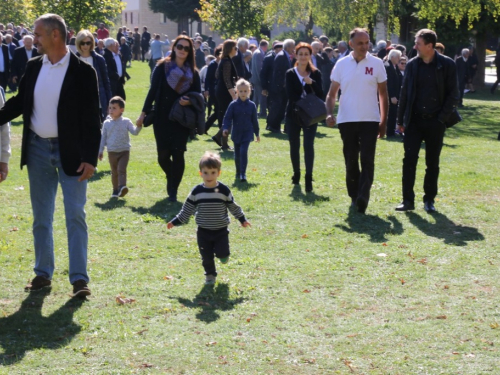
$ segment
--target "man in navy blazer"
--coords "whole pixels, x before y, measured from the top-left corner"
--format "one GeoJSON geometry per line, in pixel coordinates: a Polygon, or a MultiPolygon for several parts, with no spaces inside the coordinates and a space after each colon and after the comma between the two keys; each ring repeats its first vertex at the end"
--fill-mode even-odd
{"type": "Polygon", "coordinates": [[[9,50],[7,45],[3,44],[2,43],[3,37],[0,33],[0,44],[1,48],[0,59],[0,85],[4,90],[5,91],[7,86],[9,75],[10,69],[10,65],[9,50]]]}
{"type": "Polygon", "coordinates": [[[273,96],[272,104],[269,108],[268,120],[266,129],[274,133],[281,133],[281,123],[284,118],[288,100],[285,88],[285,78],[287,69],[293,68],[295,43],[293,39],[286,39],[283,43],[283,50],[276,55],[273,65],[273,75],[271,84],[269,88],[273,96]]]}
{"type": "Polygon", "coordinates": [[[18,94],[10,99],[0,111],[0,124],[5,124],[22,114],[24,122],[21,155],[21,167],[27,165],[33,214],[33,228],[35,255],[35,278],[26,286],[26,290],[33,291],[50,286],[55,267],[52,224],[58,183],[63,191],[68,242],[69,262],[69,279],[73,287],[73,297],[84,297],[89,295],[87,267],[87,251],[88,235],[84,208],[86,201],[87,180],[93,175],[97,164],[100,141],[100,115],[97,76],[93,67],[77,58],[65,45],[67,31],[64,20],[56,14],[46,14],[36,20],[34,26],[35,43],[41,56],[29,60],[24,75],[20,80],[18,94]]]}
{"type": "Polygon", "coordinates": [[[14,84],[18,83],[20,79],[24,74],[28,60],[35,57],[39,56],[37,48],[33,47],[33,36],[28,35],[23,38],[24,43],[24,47],[19,47],[15,49],[11,66],[11,77],[14,84]]]}

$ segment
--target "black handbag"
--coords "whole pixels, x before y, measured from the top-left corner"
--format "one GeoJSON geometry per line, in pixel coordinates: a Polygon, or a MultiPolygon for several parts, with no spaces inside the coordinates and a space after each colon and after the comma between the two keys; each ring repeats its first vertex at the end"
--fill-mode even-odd
{"type": "Polygon", "coordinates": [[[151,110],[146,114],[146,116],[143,121],[143,127],[148,127],[152,125],[155,119],[155,107],[153,106],[151,110]]]}
{"type": "Polygon", "coordinates": [[[448,119],[445,124],[447,129],[453,126],[462,121],[462,117],[461,116],[456,108],[454,108],[448,119]]]}
{"type": "Polygon", "coordinates": [[[296,116],[296,120],[299,125],[303,127],[308,127],[322,121],[326,119],[327,115],[326,107],[325,102],[318,97],[314,93],[310,93],[305,96],[295,103],[294,109],[296,116]]]}

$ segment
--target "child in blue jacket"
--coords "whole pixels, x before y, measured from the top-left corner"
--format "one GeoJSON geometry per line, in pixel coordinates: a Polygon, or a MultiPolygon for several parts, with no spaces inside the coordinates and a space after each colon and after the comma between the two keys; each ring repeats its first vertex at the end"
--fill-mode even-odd
{"type": "Polygon", "coordinates": [[[248,163],[248,149],[250,144],[254,139],[254,133],[258,142],[260,142],[259,127],[257,116],[256,104],[249,99],[251,91],[251,84],[243,79],[236,81],[236,88],[238,99],[231,102],[226,112],[223,122],[223,135],[226,136],[231,132],[231,138],[234,144],[234,154],[236,170],[236,179],[240,179],[241,182],[247,182],[246,175],[246,171],[248,163]]]}

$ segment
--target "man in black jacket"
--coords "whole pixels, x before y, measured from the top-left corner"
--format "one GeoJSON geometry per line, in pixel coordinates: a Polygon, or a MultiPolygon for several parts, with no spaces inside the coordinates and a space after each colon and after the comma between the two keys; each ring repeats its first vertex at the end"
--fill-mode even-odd
{"type": "Polygon", "coordinates": [[[15,49],[13,58],[11,66],[11,74],[12,82],[17,85],[20,79],[24,74],[28,60],[32,59],[31,58],[39,56],[37,48],[33,47],[33,36],[28,35],[23,38],[24,46],[15,49]]]}
{"type": "MultiPolygon", "coordinates": [[[[280,41],[273,41],[273,50],[267,53],[263,60],[260,74],[260,78],[262,90],[263,99],[267,97],[266,106],[267,109],[270,110],[270,108],[273,104],[273,100],[274,96],[270,89],[272,82],[273,66],[275,57],[277,53],[281,52],[283,45],[280,41]]],[[[267,122],[267,128],[269,128],[269,122],[267,122]]]]}
{"type": "Polygon", "coordinates": [[[2,44],[3,36],[4,35],[0,34],[0,48],[1,46],[0,55],[0,85],[4,90],[5,92],[7,85],[9,76],[10,68],[10,63],[8,46],[4,44],[2,44]]]}
{"type": "Polygon", "coordinates": [[[126,97],[124,87],[125,82],[126,68],[119,53],[119,48],[118,43],[114,38],[109,38],[105,40],[105,46],[106,48],[103,56],[106,62],[111,89],[112,96],[119,96],[126,100],[126,97]]]}
{"type": "Polygon", "coordinates": [[[149,50],[150,46],[151,34],[147,31],[148,29],[145,25],[143,28],[143,32],[141,36],[141,44],[142,62],[146,61],[145,60],[145,55],[149,50]]]}
{"type": "Polygon", "coordinates": [[[249,41],[245,38],[239,38],[237,42],[237,46],[238,50],[237,54],[232,58],[235,67],[239,78],[243,78],[249,81],[252,75],[246,66],[244,59],[244,56],[249,46],[249,41]]]}
{"type": "Polygon", "coordinates": [[[415,45],[418,55],[409,61],[406,67],[398,110],[398,119],[397,123],[400,131],[405,133],[404,144],[405,155],[403,161],[403,175],[402,180],[403,200],[401,204],[396,207],[396,211],[406,211],[414,209],[415,194],[413,190],[419,153],[422,141],[426,143],[426,171],[424,181],[424,209],[430,213],[435,212],[434,201],[438,191],[439,161],[446,125],[459,100],[459,95],[456,66],[453,60],[436,52],[434,48],[438,37],[433,30],[423,29],[416,33],[415,45]]]}
{"type": "Polygon", "coordinates": [[[71,53],[65,44],[67,31],[64,20],[59,16],[47,13],[36,20],[34,26],[35,41],[42,56],[30,60],[20,81],[18,94],[10,99],[0,111],[0,124],[4,124],[22,115],[24,122],[21,153],[21,167],[27,165],[33,214],[33,230],[35,253],[35,278],[25,287],[29,292],[50,286],[55,267],[52,224],[58,183],[63,191],[68,242],[69,262],[69,279],[73,286],[73,297],[84,297],[89,295],[87,267],[87,252],[88,234],[84,208],[86,201],[87,180],[93,175],[97,164],[101,135],[98,84],[95,70],[71,53]]]}

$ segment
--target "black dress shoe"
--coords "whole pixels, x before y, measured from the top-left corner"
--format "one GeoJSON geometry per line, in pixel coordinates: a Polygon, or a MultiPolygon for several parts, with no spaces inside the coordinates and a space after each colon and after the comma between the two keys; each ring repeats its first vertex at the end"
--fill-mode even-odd
{"type": "Polygon", "coordinates": [[[432,213],[436,212],[436,210],[433,202],[431,201],[427,201],[425,202],[424,203],[424,210],[428,213],[432,213]]]}
{"type": "Polygon", "coordinates": [[[359,198],[356,200],[356,204],[357,210],[358,212],[364,214],[367,208],[368,204],[369,203],[364,200],[365,199],[359,198]]]}
{"type": "Polygon", "coordinates": [[[404,201],[398,205],[395,209],[397,211],[403,211],[401,212],[408,211],[416,209],[415,208],[413,203],[405,201],[404,201]]]}

